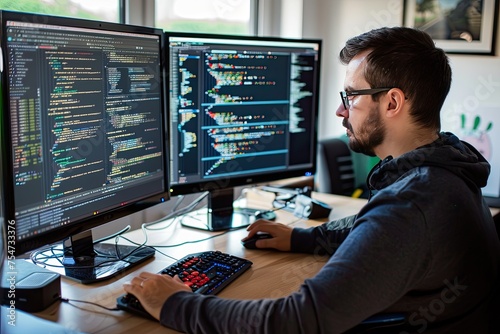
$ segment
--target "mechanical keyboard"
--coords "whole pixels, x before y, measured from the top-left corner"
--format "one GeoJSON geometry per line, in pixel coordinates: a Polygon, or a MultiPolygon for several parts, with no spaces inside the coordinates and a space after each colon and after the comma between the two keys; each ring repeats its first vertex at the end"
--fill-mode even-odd
{"type": "MultiPolygon", "coordinates": [[[[218,251],[207,251],[190,254],[170,265],[159,272],[161,274],[166,274],[172,277],[178,275],[181,280],[192,289],[193,293],[199,293],[207,295],[218,293],[242,274],[253,264],[251,261],[218,251]]],[[[153,318],[142,306],[136,297],[130,294],[125,294],[117,298],[117,308],[148,318],[153,318]]]]}

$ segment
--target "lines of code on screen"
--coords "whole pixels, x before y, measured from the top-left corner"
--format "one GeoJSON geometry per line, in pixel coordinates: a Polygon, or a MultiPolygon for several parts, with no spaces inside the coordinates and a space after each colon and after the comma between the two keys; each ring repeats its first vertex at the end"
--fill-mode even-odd
{"type": "Polygon", "coordinates": [[[14,22],[8,29],[8,61],[11,127],[13,147],[15,190],[14,194],[18,213],[18,234],[26,237],[62,225],[120,203],[126,203],[147,194],[150,186],[162,178],[163,162],[160,73],[159,39],[140,35],[114,33],[32,24],[18,24],[14,22]],[[133,194],[119,192],[133,183],[135,188],[133,194]],[[94,208],[89,214],[89,205],[94,208]]]}
{"type": "Polygon", "coordinates": [[[314,115],[312,111],[315,74],[314,69],[315,55],[301,49],[292,51],[278,48],[243,45],[237,46],[213,43],[187,43],[171,45],[171,90],[175,99],[171,103],[171,118],[174,134],[172,152],[178,154],[172,161],[172,170],[176,172],[171,181],[175,183],[194,182],[205,179],[278,172],[295,165],[307,164],[311,161],[310,150],[312,143],[311,129],[314,115]]]}

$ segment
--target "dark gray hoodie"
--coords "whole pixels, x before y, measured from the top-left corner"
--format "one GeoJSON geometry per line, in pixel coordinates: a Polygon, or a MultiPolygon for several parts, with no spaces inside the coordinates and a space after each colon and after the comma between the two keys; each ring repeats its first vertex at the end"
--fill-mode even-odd
{"type": "Polygon", "coordinates": [[[202,296],[184,292],[176,293],[167,300],[162,310],[161,324],[185,332],[208,333],[342,333],[372,315],[381,312],[401,312],[408,317],[408,332],[425,333],[484,333],[489,300],[495,285],[499,280],[500,246],[489,209],[483,200],[480,188],[486,184],[490,167],[483,157],[473,148],[449,133],[441,133],[438,140],[394,159],[388,157],[374,168],[369,177],[369,187],[375,193],[357,215],[307,229],[294,228],[292,236],[292,251],[330,255],[328,261],[316,276],[305,281],[298,291],[284,298],[247,301],[229,300],[211,296],[202,296]]]}

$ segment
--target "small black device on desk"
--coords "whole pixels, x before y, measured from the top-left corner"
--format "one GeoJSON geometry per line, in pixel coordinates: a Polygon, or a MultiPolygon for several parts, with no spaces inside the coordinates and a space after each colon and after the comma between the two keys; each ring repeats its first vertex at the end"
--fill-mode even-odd
{"type": "Polygon", "coordinates": [[[300,217],[311,219],[319,219],[328,217],[332,209],[329,205],[325,203],[304,195],[298,195],[295,199],[294,215],[300,217]]]}
{"type": "Polygon", "coordinates": [[[295,216],[303,218],[314,219],[328,218],[332,208],[327,204],[311,197],[311,192],[312,190],[309,186],[301,189],[292,189],[267,186],[263,186],[262,190],[276,193],[276,198],[272,205],[277,209],[283,209],[292,212],[295,216]]]}
{"type": "Polygon", "coordinates": [[[1,304],[9,306],[14,304],[16,309],[20,309],[29,312],[39,312],[61,299],[61,279],[59,274],[38,266],[31,262],[20,259],[5,261],[5,265],[0,273],[1,282],[0,295],[1,304]]]}
{"type": "MultiPolygon", "coordinates": [[[[229,284],[250,268],[253,263],[251,261],[218,251],[204,251],[206,252],[194,253],[186,256],[165,268],[158,273],[173,276],[178,275],[181,280],[192,289],[193,293],[199,293],[207,295],[216,294],[222,290],[229,284]]],[[[117,307],[130,312],[147,318],[154,319],[143,307],[135,296],[128,294],[124,294],[117,299],[117,307]]]]}

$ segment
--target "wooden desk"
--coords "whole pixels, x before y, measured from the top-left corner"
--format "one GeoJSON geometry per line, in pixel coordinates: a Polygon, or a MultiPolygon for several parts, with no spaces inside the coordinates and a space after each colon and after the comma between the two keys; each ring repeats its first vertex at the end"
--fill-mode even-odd
{"type": "Polygon", "coordinates": [[[491,214],[492,212],[493,217],[500,216],[500,208],[490,208],[491,214]]]}
{"type": "MultiPolygon", "coordinates": [[[[254,265],[246,272],[222,291],[218,296],[227,298],[250,299],[285,296],[296,290],[305,279],[316,274],[327,259],[323,257],[266,250],[247,250],[239,242],[247,233],[243,228],[198,243],[170,248],[158,248],[158,250],[175,258],[180,258],[190,253],[207,250],[218,250],[249,259],[254,265]]],[[[139,317],[123,311],[112,312],[85,303],[74,303],[70,304],[57,302],[42,312],[34,314],[39,317],[57,322],[70,329],[90,333],[175,333],[175,331],[162,327],[159,323],[139,317]]],[[[157,251],[154,259],[113,279],[89,285],[83,285],[62,277],[62,294],[63,298],[91,301],[111,308],[116,306],[116,298],[124,293],[122,286],[142,271],[157,272],[174,261],[157,251]]],[[[183,227],[178,223],[166,229],[148,232],[148,245],[174,245],[184,241],[205,239],[209,236],[217,235],[222,232],[207,232],[183,227]]],[[[315,194],[312,196],[327,203],[334,208],[329,218],[334,219],[357,213],[366,201],[340,196],[321,194],[315,194]]],[[[302,227],[317,225],[325,221],[302,220],[285,211],[277,211],[277,220],[284,223],[302,227]]],[[[249,195],[250,201],[258,196],[261,209],[270,208],[273,197],[268,193],[252,191],[249,195]]],[[[126,236],[140,243],[144,240],[142,231],[136,230],[126,236]]],[[[153,226],[159,228],[168,224],[164,222],[153,226]]]]}
{"type": "MultiPolygon", "coordinates": [[[[209,240],[202,241],[198,243],[170,248],[158,248],[158,250],[175,258],[180,258],[190,253],[206,250],[218,250],[249,259],[254,265],[246,272],[222,291],[219,296],[225,298],[249,299],[283,297],[296,290],[305,279],[314,276],[325,263],[326,258],[312,255],[290,253],[267,250],[248,250],[241,245],[240,240],[247,234],[245,228],[227,233],[209,240]]],[[[90,333],[177,333],[164,327],[158,323],[121,311],[117,312],[107,311],[89,304],[77,303],[70,304],[57,302],[42,312],[36,313],[36,316],[57,322],[70,329],[90,333]]],[[[157,272],[174,261],[158,252],[154,259],[113,279],[90,285],[83,285],[62,277],[62,296],[65,298],[91,301],[111,308],[116,306],[116,298],[123,293],[122,285],[142,271],[157,272]]],[[[187,240],[198,240],[220,234],[220,232],[207,232],[186,228],[177,223],[167,229],[148,232],[148,245],[174,245],[187,240]]],[[[340,218],[357,213],[367,200],[332,195],[315,193],[314,197],[329,204],[334,208],[329,218],[331,220],[340,218]]],[[[301,220],[286,211],[277,211],[278,221],[298,227],[314,226],[325,221],[301,220]]],[[[269,208],[273,198],[269,193],[250,194],[250,198],[257,196],[262,209],[269,208]]],[[[127,235],[139,243],[145,239],[141,231],[137,230],[127,235]]],[[[153,226],[157,228],[167,225],[167,222],[153,226]]],[[[492,209],[493,214],[499,212],[492,209]]]]}

